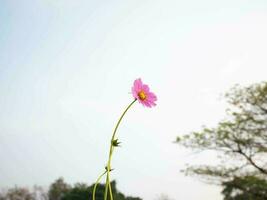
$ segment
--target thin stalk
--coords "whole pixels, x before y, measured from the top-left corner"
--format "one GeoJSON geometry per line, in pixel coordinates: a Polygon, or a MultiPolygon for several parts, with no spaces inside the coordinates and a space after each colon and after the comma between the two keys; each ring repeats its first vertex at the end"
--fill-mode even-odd
{"type": "Polygon", "coordinates": [[[107,172],[106,170],[105,172],[100,175],[96,181],[94,185],[93,192],[92,196],[93,194],[93,200],[95,200],[95,196],[96,188],[101,179],[107,172]]]}
{"type": "Polygon", "coordinates": [[[110,182],[110,172],[109,174],[110,170],[111,166],[110,167],[112,157],[113,149],[113,143],[115,136],[117,130],[124,116],[131,106],[135,103],[137,99],[135,99],[135,100],[131,102],[122,114],[119,119],[116,125],[112,135],[110,147],[109,153],[109,157],[107,167],[107,173],[106,180],[105,191],[104,200],[107,200],[108,189],[110,193],[110,200],[113,200],[112,190],[110,182]]]}

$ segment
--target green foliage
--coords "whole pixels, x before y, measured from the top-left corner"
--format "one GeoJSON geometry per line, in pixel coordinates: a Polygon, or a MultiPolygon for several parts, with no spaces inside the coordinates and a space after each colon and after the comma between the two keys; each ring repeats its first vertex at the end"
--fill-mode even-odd
{"type": "MultiPolygon", "coordinates": [[[[53,184],[51,184],[49,192],[49,200],[57,200],[55,199],[62,200],[88,200],[92,199],[92,193],[94,185],[95,184],[93,184],[89,186],[87,184],[81,183],[76,183],[72,188],[70,185],[66,184],[62,178],[56,180],[53,184]]],[[[118,191],[116,187],[116,182],[112,180],[111,184],[113,192],[113,196],[114,200],[141,200],[140,198],[134,197],[127,197],[123,194],[118,191]]],[[[100,183],[97,187],[96,196],[96,200],[103,200],[104,198],[105,185],[100,183]]]]}
{"type": "MultiPolygon", "coordinates": [[[[94,184],[89,186],[83,183],[77,183],[72,186],[66,183],[63,178],[59,178],[52,183],[49,188],[49,190],[47,193],[42,187],[34,186],[33,190],[30,191],[28,188],[18,187],[11,188],[6,191],[0,191],[0,200],[92,200],[92,193],[94,184]]],[[[126,196],[122,193],[117,190],[115,181],[112,181],[111,184],[113,192],[113,200],[143,200],[137,197],[126,196]]],[[[96,200],[103,200],[104,198],[105,185],[100,183],[97,187],[96,196],[96,200]]]]}
{"type": "Polygon", "coordinates": [[[74,187],[69,190],[65,193],[64,194],[62,198],[60,199],[63,200],[73,200],[71,199],[80,200],[86,200],[91,199],[91,194],[89,199],[90,189],[86,184],[82,184],[78,183],[74,185],[74,187]]]}
{"type": "Polygon", "coordinates": [[[235,177],[233,180],[226,182],[223,183],[224,188],[222,192],[225,197],[225,200],[262,200],[267,199],[267,181],[256,177],[250,176],[239,178],[241,177],[235,177]]]}
{"type": "MultiPolygon", "coordinates": [[[[267,82],[263,82],[258,84],[254,84],[247,87],[241,87],[237,85],[234,87],[225,95],[230,105],[226,112],[227,116],[225,120],[221,121],[216,127],[212,128],[205,127],[200,131],[185,135],[182,137],[177,137],[177,143],[185,147],[203,151],[216,151],[221,160],[222,165],[214,166],[207,165],[197,166],[189,166],[185,171],[187,174],[196,175],[209,181],[222,184],[227,192],[232,182],[233,183],[249,187],[256,184],[261,187],[262,182],[257,181],[250,184],[252,180],[261,180],[266,181],[267,175],[267,82]]],[[[239,193],[246,196],[250,190],[243,190],[239,193]]]]}

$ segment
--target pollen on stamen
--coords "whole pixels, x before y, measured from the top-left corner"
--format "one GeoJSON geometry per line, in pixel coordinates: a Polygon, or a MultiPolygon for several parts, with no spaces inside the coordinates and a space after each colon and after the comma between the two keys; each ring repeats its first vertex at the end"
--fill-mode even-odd
{"type": "Polygon", "coordinates": [[[142,91],[138,93],[138,95],[141,100],[145,100],[146,98],[146,94],[142,91]]]}

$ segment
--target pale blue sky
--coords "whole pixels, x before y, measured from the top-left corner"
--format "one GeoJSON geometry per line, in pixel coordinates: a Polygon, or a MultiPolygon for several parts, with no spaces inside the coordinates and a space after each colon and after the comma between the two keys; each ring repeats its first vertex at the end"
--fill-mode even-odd
{"type": "Polygon", "coordinates": [[[266,80],[267,52],[267,4],[265,0],[260,1],[230,0],[221,1],[207,0],[199,1],[195,0],[181,1],[174,0],[160,1],[147,1],[143,0],[129,1],[116,0],[112,1],[28,0],[21,1],[9,0],[0,0],[0,156],[1,160],[0,171],[1,187],[17,185],[47,185],[60,176],[65,177],[66,181],[72,183],[79,181],[91,183],[95,180],[105,165],[111,133],[115,123],[122,110],[132,99],[130,92],[133,80],[140,76],[158,96],[158,107],[151,109],[146,109],[137,104],[128,113],[119,130],[118,134],[124,146],[115,153],[113,167],[116,169],[112,175],[118,182],[118,188],[126,194],[139,196],[147,200],[155,199],[160,193],[165,193],[174,199],[203,200],[221,200],[220,188],[204,184],[193,178],[184,176],[179,170],[184,168],[186,163],[211,162],[210,155],[193,155],[172,143],[177,135],[200,129],[202,124],[213,125],[224,117],[225,102],[219,96],[236,83],[247,84],[266,80]]]}

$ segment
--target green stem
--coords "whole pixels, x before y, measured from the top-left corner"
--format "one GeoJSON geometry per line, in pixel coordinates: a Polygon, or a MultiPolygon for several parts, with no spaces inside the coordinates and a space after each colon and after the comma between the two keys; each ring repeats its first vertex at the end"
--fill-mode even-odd
{"type": "Polygon", "coordinates": [[[95,200],[95,196],[96,188],[98,184],[101,179],[107,172],[106,170],[105,172],[100,175],[96,181],[94,185],[93,192],[92,196],[93,194],[93,200],[95,200]]]}
{"type": "Polygon", "coordinates": [[[111,184],[110,183],[110,172],[109,174],[110,170],[111,166],[110,167],[112,157],[113,149],[113,143],[115,136],[117,130],[124,116],[131,106],[135,103],[137,99],[135,99],[135,100],[131,102],[122,114],[119,119],[117,123],[113,132],[113,134],[111,140],[110,148],[109,153],[109,157],[107,167],[107,173],[105,189],[105,193],[104,200],[107,200],[108,189],[110,193],[110,200],[113,200],[111,184]]]}
{"type": "Polygon", "coordinates": [[[106,177],[105,191],[104,194],[104,200],[107,200],[108,190],[108,185],[107,184],[109,181],[108,177],[106,177]]]}

